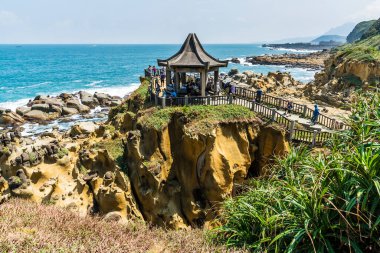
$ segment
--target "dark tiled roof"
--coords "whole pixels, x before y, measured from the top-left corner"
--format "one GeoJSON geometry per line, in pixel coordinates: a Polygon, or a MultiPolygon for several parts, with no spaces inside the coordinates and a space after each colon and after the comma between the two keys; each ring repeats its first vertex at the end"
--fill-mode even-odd
{"type": "Polygon", "coordinates": [[[197,68],[202,67],[206,68],[219,67],[227,67],[229,61],[221,61],[215,58],[210,55],[205,51],[195,33],[190,33],[179,51],[173,56],[166,60],[158,60],[158,66],[175,67],[195,67],[197,68]]]}

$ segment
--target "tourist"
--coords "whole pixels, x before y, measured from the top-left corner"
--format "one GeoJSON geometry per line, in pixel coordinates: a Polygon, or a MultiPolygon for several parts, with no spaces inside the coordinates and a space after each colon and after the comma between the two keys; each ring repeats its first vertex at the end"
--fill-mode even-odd
{"type": "Polygon", "coordinates": [[[261,103],[262,93],[263,93],[261,89],[262,88],[259,88],[256,93],[256,101],[257,103],[261,103]]]}
{"type": "Polygon", "coordinates": [[[314,126],[317,122],[318,121],[318,117],[320,114],[318,107],[317,103],[316,105],[315,103],[313,114],[311,121],[314,126]]]}
{"type": "Polygon", "coordinates": [[[230,90],[230,94],[235,94],[236,92],[236,88],[235,84],[231,84],[230,90]]]}
{"type": "Polygon", "coordinates": [[[286,102],[288,103],[287,104],[284,115],[289,114],[291,114],[291,112],[293,108],[293,104],[290,100],[286,102]]]}
{"type": "Polygon", "coordinates": [[[152,77],[152,68],[150,64],[147,70],[148,72],[148,76],[151,77],[152,77]]]}
{"type": "Polygon", "coordinates": [[[163,71],[161,71],[160,80],[161,80],[161,84],[163,87],[165,82],[166,76],[164,71],[163,71]]]}
{"type": "Polygon", "coordinates": [[[158,76],[156,75],[157,73],[156,74],[157,71],[157,70],[155,66],[152,67],[153,76],[158,76]]]}
{"type": "Polygon", "coordinates": [[[220,84],[219,81],[216,85],[216,95],[219,95],[221,90],[220,88],[220,84]]]}
{"type": "Polygon", "coordinates": [[[158,97],[161,91],[161,88],[159,83],[157,83],[156,86],[156,94],[158,97]]]}

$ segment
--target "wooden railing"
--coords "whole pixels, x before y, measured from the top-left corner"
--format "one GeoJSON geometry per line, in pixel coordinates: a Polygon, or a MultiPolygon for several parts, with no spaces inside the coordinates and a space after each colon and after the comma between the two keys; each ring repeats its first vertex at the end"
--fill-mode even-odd
{"type": "MultiPolygon", "coordinates": [[[[334,130],[345,130],[349,128],[348,126],[341,122],[339,122],[334,119],[327,116],[323,114],[319,114],[317,122],[315,122],[319,124],[334,130]]],[[[260,103],[273,106],[280,109],[287,109],[287,100],[269,95],[263,93],[260,103]]],[[[301,104],[293,103],[292,113],[302,115],[302,117],[312,119],[314,111],[306,106],[301,104]]],[[[256,92],[240,87],[236,87],[234,95],[241,98],[245,98],[249,99],[256,100],[256,92]]]]}

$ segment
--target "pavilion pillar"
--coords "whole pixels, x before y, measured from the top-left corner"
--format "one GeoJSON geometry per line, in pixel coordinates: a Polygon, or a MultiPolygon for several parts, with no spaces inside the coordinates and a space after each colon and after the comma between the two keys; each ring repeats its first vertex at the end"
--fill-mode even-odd
{"type": "Polygon", "coordinates": [[[168,67],[166,70],[166,87],[168,87],[171,82],[171,72],[168,67]]]}
{"type": "Polygon", "coordinates": [[[207,78],[207,71],[205,70],[204,69],[201,73],[201,96],[206,96],[206,92],[207,78]]]}
{"type": "Polygon", "coordinates": [[[181,73],[181,81],[182,85],[186,84],[186,73],[184,72],[185,73],[181,73]]]}
{"type": "Polygon", "coordinates": [[[213,88],[215,92],[217,89],[218,80],[219,76],[219,70],[215,70],[217,71],[214,71],[214,87],[213,88]]]}
{"type": "Polygon", "coordinates": [[[179,83],[179,81],[180,83],[179,74],[176,70],[174,76],[175,74],[175,89],[177,93],[178,91],[179,83]]]}

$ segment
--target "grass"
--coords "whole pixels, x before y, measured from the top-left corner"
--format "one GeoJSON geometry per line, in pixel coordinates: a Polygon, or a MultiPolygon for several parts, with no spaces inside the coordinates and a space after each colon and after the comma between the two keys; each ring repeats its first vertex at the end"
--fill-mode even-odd
{"type": "Polygon", "coordinates": [[[348,44],[338,48],[337,50],[338,56],[346,59],[353,60],[372,62],[380,61],[380,35],[379,35],[363,40],[362,40],[352,44],[348,44]]]}
{"type": "Polygon", "coordinates": [[[155,228],[150,228],[143,224],[131,222],[125,225],[114,222],[106,222],[97,217],[80,217],[69,211],[53,206],[40,205],[19,199],[13,199],[0,206],[0,252],[186,252],[227,252],[226,248],[222,246],[215,246],[208,243],[205,239],[201,230],[179,231],[167,231],[163,229],[155,228]]]}
{"type": "Polygon", "coordinates": [[[250,120],[256,119],[255,114],[246,107],[235,105],[228,105],[212,106],[198,105],[200,106],[180,107],[171,107],[163,109],[152,108],[144,112],[143,116],[137,122],[143,126],[160,130],[168,125],[173,116],[176,115],[183,117],[184,121],[188,129],[193,131],[202,132],[207,131],[214,127],[215,124],[223,122],[250,120]]]}
{"type": "Polygon", "coordinates": [[[272,168],[272,176],[263,178],[252,179],[241,195],[225,202],[220,220],[223,224],[209,234],[212,239],[227,246],[240,247],[245,247],[254,252],[380,252],[380,112],[379,108],[380,100],[380,93],[366,94],[361,95],[352,108],[353,113],[349,123],[352,129],[343,133],[331,141],[330,149],[323,152],[312,152],[304,147],[294,148],[287,157],[278,160],[272,168]]]}
{"type": "Polygon", "coordinates": [[[122,143],[120,139],[110,139],[108,140],[104,140],[101,142],[96,144],[98,145],[94,148],[97,148],[106,149],[111,156],[116,162],[119,167],[124,170],[125,168],[126,170],[126,165],[124,160],[123,158],[124,148],[122,143]]]}

